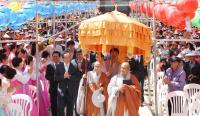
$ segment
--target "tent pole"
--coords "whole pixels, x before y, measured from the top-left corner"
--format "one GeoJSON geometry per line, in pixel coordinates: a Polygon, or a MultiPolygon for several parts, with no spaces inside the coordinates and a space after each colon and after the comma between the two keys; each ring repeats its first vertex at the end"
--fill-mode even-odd
{"type": "Polygon", "coordinates": [[[37,39],[36,46],[36,69],[35,67],[36,71],[36,77],[37,91],[37,104],[38,108],[37,106],[38,109],[38,115],[40,111],[39,110],[40,109],[39,106],[40,108],[39,103],[39,88],[40,90],[39,85],[39,69],[38,71],[39,63],[39,53],[38,38],[39,38],[38,35],[38,6],[37,8],[38,2],[37,1],[39,0],[36,0],[36,41],[37,39]]]}
{"type": "MultiPolygon", "coordinates": [[[[153,76],[154,82],[154,103],[155,115],[158,116],[158,112],[157,101],[158,103],[157,98],[157,79],[156,66],[156,62],[157,64],[156,60],[156,56],[157,58],[156,53],[156,40],[155,42],[156,38],[156,32],[155,28],[156,30],[155,23],[155,13],[153,9],[153,38],[154,40],[153,48],[154,64],[153,62],[154,66],[153,64],[154,74],[154,78],[153,76]]],[[[153,0],[153,3],[154,7],[153,8],[155,7],[155,0],[153,0]]]]}
{"type": "MultiPolygon", "coordinates": [[[[52,20],[53,26],[53,36],[55,33],[55,1],[53,1],[53,22],[52,20]]],[[[53,38],[53,45],[54,51],[56,46],[55,43],[55,38],[53,38]]]]}
{"type": "MultiPolygon", "coordinates": [[[[65,24],[65,28],[67,29],[68,28],[67,24],[69,23],[66,21],[65,24]]],[[[66,30],[65,34],[65,40],[67,37],[68,32],[66,30]]],[[[68,12],[66,12],[65,16],[65,20],[68,20],[67,19],[67,15],[68,17],[67,13],[68,12]]],[[[66,2],[66,7],[68,4],[68,2],[66,2]]],[[[65,10],[67,11],[68,9],[65,10]]]]}

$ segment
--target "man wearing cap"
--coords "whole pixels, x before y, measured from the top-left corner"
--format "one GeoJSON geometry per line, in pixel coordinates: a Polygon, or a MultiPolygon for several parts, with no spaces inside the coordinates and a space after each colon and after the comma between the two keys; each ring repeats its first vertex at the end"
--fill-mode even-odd
{"type": "Polygon", "coordinates": [[[82,96],[84,95],[82,94],[86,95],[86,112],[85,112],[87,116],[105,116],[107,108],[108,98],[107,88],[109,81],[109,80],[106,76],[106,74],[102,72],[101,67],[101,66],[100,62],[96,61],[94,64],[94,70],[87,73],[87,75],[83,75],[83,77],[80,83],[79,88],[78,96],[77,101],[77,111],[79,111],[79,113],[83,113],[83,111],[81,111],[81,108],[84,107],[84,104],[81,104],[82,100],[84,100],[82,96]],[[98,96],[94,96],[97,95],[94,93],[99,92],[99,97],[101,93],[105,98],[104,102],[102,103],[98,103],[98,96]],[[84,93],[84,79],[87,79],[87,93],[84,93]]]}
{"type": "Polygon", "coordinates": [[[164,83],[168,85],[168,92],[172,92],[178,90],[183,90],[183,88],[185,84],[186,74],[184,70],[182,70],[184,69],[180,67],[180,62],[181,60],[177,57],[172,57],[170,60],[171,67],[166,70],[166,72],[165,77],[163,81],[164,81],[164,83]]]}
{"type": "Polygon", "coordinates": [[[120,73],[111,78],[110,82],[108,86],[108,96],[109,94],[108,107],[107,116],[139,116],[138,111],[139,111],[139,107],[141,103],[141,92],[140,85],[136,77],[130,73],[130,66],[128,62],[123,62],[120,69],[120,73]]]}
{"type": "Polygon", "coordinates": [[[61,44],[63,40],[64,39],[62,39],[58,37],[58,38],[55,39],[55,45],[56,43],[55,47],[55,51],[59,51],[62,55],[64,52],[64,51],[61,45],[61,44]]]}
{"type": "MultiPolygon", "coordinates": [[[[171,67],[166,70],[165,77],[163,81],[164,83],[168,85],[168,91],[169,93],[175,91],[183,91],[183,89],[186,83],[185,81],[186,77],[186,74],[184,70],[183,69],[182,67],[181,69],[180,62],[181,60],[177,57],[172,57],[171,60],[171,67]]],[[[168,103],[169,115],[171,116],[171,104],[169,100],[168,103]]]]}
{"type": "Polygon", "coordinates": [[[200,65],[196,60],[197,53],[194,51],[191,52],[185,55],[186,57],[187,59],[188,57],[188,62],[185,63],[184,68],[184,69],[186,73],[186,77],[187,77],[186,79],[187,83],[196,83],[200,83],[199,80],[200,82],[200,79],[196,79],[198,78],[194,75],[197,75],[198,74],[200,65]]]}
{"type": "Polygon", "coordinates": [[[200,65],[196,60],[196,58],[198,55],[196,51],[193,51],[193,52],[186,54],[186,59],[187,57],[189,61],[185,63],[184,68],[184,69],[186,73],[186,77],[187,83],[193,83],[200,84],[200,65]]]}

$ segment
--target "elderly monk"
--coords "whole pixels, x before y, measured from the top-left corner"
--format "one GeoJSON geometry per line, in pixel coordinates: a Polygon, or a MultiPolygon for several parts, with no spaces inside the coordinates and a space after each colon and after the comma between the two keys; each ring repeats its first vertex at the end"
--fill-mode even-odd
{"type": "Polygon", "coordinates": [[[109,96],[108,105],[108,109],[107,116],[139,116],[138,112],[141,101],[141,91],[139,83],[135,76],[130,73],[130,67],[129,63],[125,62],[123,63],[122,64],[120,70],[120,74],[115,75],[110,81],[109,85],[108,86],[108,92],[109,96]]]}
{"type": "Polygon", "coordinates": [[[84,86],[83,81],[85,79],[87,79],[87,86],[86,103],[85,107],[86,106],[85,110],[86,116],[105,116],[108,102],[108,97],[107,88],[109,81],[109,80],[106,76],[106,74],[102,72],[101,65],[99,61],[96,61],[94,64],[94,68],[93,70],[88,72],[87,75],[88,76],[84,75],[80,83],[79,88],[78,96],[77,101],[77,108],[79,113],[82,114],[83,112],[83,110],[81,110],[84,105],[83,104],[83,94],[84,89],[83,84],[84,86]],[[92,97],[93,93],[97,90],[100,90],[103,95],[105,96],[105,100],[102,106],[104,107],[99,108],[94,105],[92,101],[92,97]]]}

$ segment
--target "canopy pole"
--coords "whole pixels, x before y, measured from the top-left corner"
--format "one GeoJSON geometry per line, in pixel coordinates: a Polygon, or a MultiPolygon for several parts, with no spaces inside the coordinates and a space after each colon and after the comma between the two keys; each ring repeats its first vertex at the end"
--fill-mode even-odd
{"type": "MultiPolygon", "coordinates": [[[[65,22],[65,28],[67,29],[68,28],[67,24],[69,23],[67,22],[65,22]]],[[[65,40],[67,37],[68,31],[66,31],[65,34],[65,40]]],[[[67,15],[68,17],[67,13],[67,11],[65,15],[65,20],[67,20],[67,15]]],[[[68,4],[68,2],[66,2],[66,7],[68,4]]],[[[67,8],[66,11],[68,10],[67,8]]]]}
{"type": "Polygon", "coordinates": [[[35,67],[36,71],[36,77],[37,91],[37,101],[38,115],[40,111],[38,110],[40,109],[39,102],[39,88],[40,90],[39,85],[39,69],[38,71],[39,63],[39,53],[38,38],[39,38],[38,35],[38,0],[36,0],[36,69],[35,67]]]}
{"type": "MultiPolygon", "coordinates": [[[[154,82],[154,103],[155,115],[158,116],[158,112],[157,101],[157,79],[156,64],[156,56],[157,58],[156,53],[156,40],[155,42],[156,38],[156,32],[155,28],[156,30],[155,23],[155,11],[153,10],[153,39],[154,37],[153,51],[154,65],[153,64],[154,72],[154,78],[153,76],[154,82]]],[[[153,0],[153,7],[154,5],[153,9],[155,7],[155,0],[153,0]]]]}
{"type": "MultiPolygon", "coordinates": [[[[53,26],[53,36],[55,33],[55,17],[56,19],[55,14],[55,0],[53,2],[53,22],[52,20],[53,26]]],[[[53,45],[54,51],[56,46],[55,43],[55,38],[53,38],[53,45]]]]}

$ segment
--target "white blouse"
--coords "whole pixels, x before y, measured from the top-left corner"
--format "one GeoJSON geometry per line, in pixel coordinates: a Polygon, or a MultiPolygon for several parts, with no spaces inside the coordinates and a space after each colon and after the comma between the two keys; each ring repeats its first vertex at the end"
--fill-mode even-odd
{"type": "Polygon", "coordinates": [[[10,86],[10,84],[9,80],[5,78],[2,74],[0,74],[0,78],[2,81],[2,86],[0,88],[0,100],[1,98],[0,103],[0,107],[2,107],[4,105],[8,104],[11,100],[11,94],[13,93],[8,94],[7,91],[7,90],[10,86]]]}
{"type": "Polygon", "coordinates": [[[26,72],[21,71],[17,69],[16,70],[16,74],[14,78],[12,79],[17,80],[23,84],[27,84],[30,79],[31,75],[26,72]]]}

